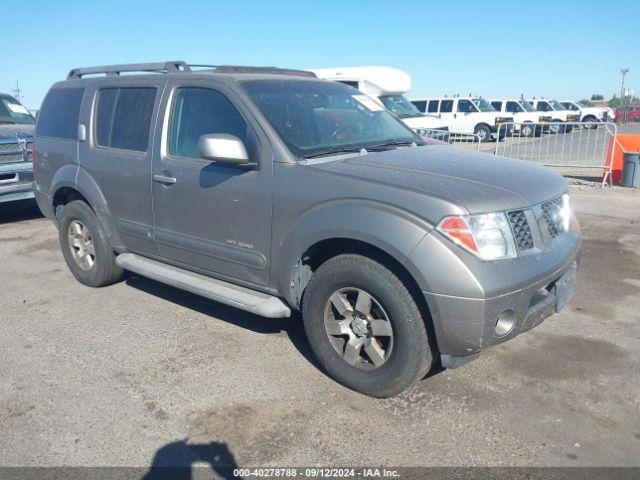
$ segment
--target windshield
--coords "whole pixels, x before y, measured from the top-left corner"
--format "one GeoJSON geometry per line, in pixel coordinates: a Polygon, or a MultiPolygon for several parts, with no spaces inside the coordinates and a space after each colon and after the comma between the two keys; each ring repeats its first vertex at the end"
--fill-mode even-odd
{"type": "Polygon", "coordinates": [[[20,104],[17,100],[12,97],[2,95],[0,98],[0,124],[4,123],[17,124],[33,124],[36,122],[26,108],[20,104]]]}
{"type": "Polygon", "coordinates": [[[379,97],[386,108],[400,118],[419,117],[423,115],[414,104],[413,104],[402,95],[388,95],[379,97]]]}
{"type": "Polygon", "coordinates": [[[496,110],[488,101],[483,98],[479,97],[481,98],[476,98],[472,99],[473,102],[478,108],[481,112],[495,112],[496,110]]]}
{"type": "Polygon", "coordinates": [[[547,102],[555,109],[553,110],[567,110],[567,108],[562,104],[556,100],[551,100],[547,102]]]}
{"type": "Polygon", "coordinates": [[[244,81],[244,89],[293,154],[301,158],[324,155],[393,143],[413,143],[425,145],[421,139],[371,98],[350,87],[335,83],[299,80],[283,81],[270,81],[244,81]]]}
{"type": "Polygon", "coordinates": [[[532,104],[527,101],[523,100],[522,100],[518,102],[523,108],[525,111],[530,112],[535,112],[536,110],[533,106],[532,104]]]}

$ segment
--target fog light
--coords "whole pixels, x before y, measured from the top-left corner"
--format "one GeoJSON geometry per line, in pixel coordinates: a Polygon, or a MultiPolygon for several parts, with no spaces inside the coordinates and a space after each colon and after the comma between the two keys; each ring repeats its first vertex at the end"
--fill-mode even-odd
{"type": "Polygon", "coordinates": [[[511,310],[505,310],[500,313],[496,322],[495,329],[494,329],[497,336],[501,337],[509,333],[512,329],[515,323],[516,318],[515,313],[511,310]]]}

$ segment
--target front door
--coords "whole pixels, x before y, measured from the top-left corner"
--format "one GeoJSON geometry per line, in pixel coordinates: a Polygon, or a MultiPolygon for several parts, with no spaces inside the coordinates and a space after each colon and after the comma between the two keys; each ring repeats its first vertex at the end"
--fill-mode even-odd
{"type": "Polygon", "coordinates": [[[212,80],[200,81],[187,79],[170,81],[163,102],[164,119],[159,120],[157,129],[163,131],[154,151],[152,170],[154,233],[160,255],[172,262],[190,269],[220,277],[265,286],[268,282],[271,223],[272,159],[269,144],[263,133],[251,123],[251,113],[227,87],[212,80]],[[199,158],[197,144],[201,135],[213,133],[233,134],[244,142],[251,161],[257,163],[257,168],[251,170],[241,166],[234,166],[199,158]]]}

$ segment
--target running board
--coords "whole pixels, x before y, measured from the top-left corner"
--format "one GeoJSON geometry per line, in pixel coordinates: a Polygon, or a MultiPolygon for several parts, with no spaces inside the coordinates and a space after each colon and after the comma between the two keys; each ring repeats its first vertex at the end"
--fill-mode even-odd
{"type": "Polygon", "coordinates": [[[130,253],[125,253],[117,256],[116,263],[123,268],[138,274],[209,299],[262,316],[270,318],[277,318],[288,317],[292,314],[290,309],[280,298],[216,279],[134,254],[130,253]]]}

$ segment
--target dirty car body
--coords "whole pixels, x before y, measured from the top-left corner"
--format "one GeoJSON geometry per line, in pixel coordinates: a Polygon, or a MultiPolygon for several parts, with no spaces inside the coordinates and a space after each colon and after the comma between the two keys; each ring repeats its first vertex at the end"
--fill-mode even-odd
{"type": "MultiPolygon", "coordinates": [[[[445,367],[454,367],[474,358],[482,350],[528,330],[563,307],[571,294],[581,245],[579,226],[569,207],[566,181],[551,171],[515,160],[438,145],[429,145],[385,111],[369,105],[354,88],[288,72],[222,68],[211,72],[170,72],[166,74],[71,78],[54,86],[50,93],[63,90],[79,95],[75,125],[67,131],[87,134],[62,140],[36,132],[36,197],[43,212],[61,226],[71,203],[85,202],[96,216],[118,264],[182,288],[204,292],[209,281],[248,296],[261,296],[262,306],[249,308],[232,293],[210,297],[267,316],[286,315],[301,308],[310,342],[325,368],[341,383],[375,396],[388,396],[409,385],[384,383],[397,363],[425,354],[422,367],[415,366],[414,381],[430,366],[430,354],[402,350],[414,335],[429,335],[434,358],[439,355],[445,367]],[[114,103],[113,89],[152,88],[155,92],[149,103],[149,140],[143,151],[128,152],[99,145],[101,94],[114,103]],[[173,147],[180,135],[174,117],[188,110],[186,93],[198,97],[193,113],[212,90],[225,101],[219,108],[233,107],[233,122],[243,127],[232,131],[212,124],[208,127],[223,136],[194,135],[173,147]],[[383,290],[397,281],[422,318],[395,317],[396,299],[383,290]],[[332,346],[343,358],[313,338],[312,315],[321,316],[325,299],[330,318],[341,322],[325,328],[332,346]],[[391,317],[382,335],[393,339],[374,344],[373,335],[382,322],[370,316],[391,317]],[[351,342],[369,350],[355,361],[346,355],[351,342]],[[322,289],[341,275],[348,275],[333,295],[322,289]],[[369,287],[367,277],[357,271],[366,262],[373,295],[358,296],[369,287]],[[403,338],[405,321],[418,329],[403,338]],[[376,287],[372,275],[390,279],[376,287]],[[349,289],[360,292],[351,306],[349,289]],[[221,147],[211,154],[208,143],[221,147]],[[343,335],[343,343],[333,341],[343,335]]],[[[40,117],[48,115],[46,99],[40,117]]]]}

